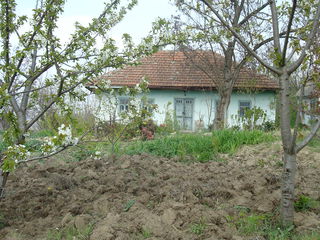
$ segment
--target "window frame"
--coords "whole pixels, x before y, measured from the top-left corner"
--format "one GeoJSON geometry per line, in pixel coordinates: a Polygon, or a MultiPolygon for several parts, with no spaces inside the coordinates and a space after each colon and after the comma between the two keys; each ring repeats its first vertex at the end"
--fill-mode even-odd
{"type": "Polygon", "coordinates": [[[239,118],[240,117],[244,117],[245,109],[251,109],[252,107],[252,101],[250,100],[239,100],[238,109],[239,118]],[[249,103],[249,107],[243,106],[240,105],[244,103],[249,103]]]}
{"type": "Polygon", "coordinates": [[[118,105],[119,105],[118,107],[119,113],[126,112],[129,110],[129,97],[121,96],[122,97],[118,97],[118,105]],[[121,109],[122,107],[123,105],[123,109],[121,109]]]}

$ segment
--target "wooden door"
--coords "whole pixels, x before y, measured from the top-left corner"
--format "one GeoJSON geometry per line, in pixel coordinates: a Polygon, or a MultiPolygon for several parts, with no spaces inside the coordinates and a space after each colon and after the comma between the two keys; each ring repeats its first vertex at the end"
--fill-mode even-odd
{"type": "Polygon", "coordinates": [[[175,112],[177,121],[179,125],[180,129],[185,130],[192,130],[193,114],[193,106],[194,100],[189,98],[176,98],[175,101],[175,112]]]}

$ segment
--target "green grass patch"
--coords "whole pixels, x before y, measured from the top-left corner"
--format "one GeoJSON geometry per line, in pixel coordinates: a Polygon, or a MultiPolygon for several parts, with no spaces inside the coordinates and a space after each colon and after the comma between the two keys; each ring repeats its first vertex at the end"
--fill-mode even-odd
{"type": "Polygon", "coordinates": [[[92,233],[93,229],[93,225],[91,224],[87,225],[87,226],[80,230],[72,226],[59,229],[57,229],[50,231],[49,232],[47,235],[47,240],[89,240],[90,236],[92,233]]]}
{"type": "Polygon", "coordinates": [[[293,226],[288,228],[282,228],[279,220],[277,215],[269,214],[265,214],[251,213],[250,211],[239,209],[238,215],[232,216],[228,216],[227,220],[231,225],[235,226],[238,231],[240,235],[245,236],[251,239],[251,237],[262,237],[269,240],[319,240],[320,232],[313,231],[302,233],[296,232],[293,226]]]}
{"type": "Polygon", "coordinates": [[[31,131],[30,134],[30,138],[39,138],[50,137],[54,136],[54,132],[51,130],[40,130],[38,131],[31,131]]]}
{"type": "Polygon", "coordinates": [[[256,130],[254,131],[244,131],[222,130],[213,132],[211,136],[207,136],[199,134],[181,134],[159,138],[151,141],[141,141],[130,144],[125,149],[124,153],[127,154],[132,155],[144,153],[170,158],[177,156],[182,160],[190,159],[186,156],[191,157],[191,161],[206,162],[211,160],[220,161],[217,157],[217,153],[225,153],[234,154],[242,145],[251,144],[257,144],[274,140],[274,138],[271,134],[256,130]]]}
{"type": "Polygon", "coordinates": [[[195,223],[190,226],[190,231],[194,234],[198,235],[202,235],[207,227],[206,222],[205,224],[204,220],[201,220],[197,223],[195,223]]]}
{"type": "Polygon", "coordinates": [[[320,152],[320,138],[318,137],[314,137],[309,143],[308,145],[312,150],[316,152],[320,152]]]}
{"type": "Polygon", "coordinates": [[[294,206],[296,211],[306,211],[320,209],[320,201],[315,200],[310,197],[304,195],[300,195],[296,201],[295,200],[294,206]]]}
{"type": "Polygon", "coordinates": [[[275,140],[275,137],[269,133],[265,133],[265,132],[259,130],[245,131],[236,131],[228,129],[224,129],[226,130],[214,131],[212,135],[212,139],[213,145],[216,151],[220,153],[227,153],[232,154],[236,152],[241,146],[246,145],[252,145],[261,143],[266,142],[270,142],[275,140]]]}
{"type": "Polygon", "coordinates": [[[150,141],[142,141],[134,143],[128,146],[125,151],[126,154],[132,155],[144,153],[149,153],[154,155],[159,156],[170,158],[178,156],[182,159],[187,156],[192,156],[196,161],[203,162],[210,160],[214,157],[214,149],[212,143],[212,137],[208,136],[185,134],[173,136],[168,136],[150,141]]]}

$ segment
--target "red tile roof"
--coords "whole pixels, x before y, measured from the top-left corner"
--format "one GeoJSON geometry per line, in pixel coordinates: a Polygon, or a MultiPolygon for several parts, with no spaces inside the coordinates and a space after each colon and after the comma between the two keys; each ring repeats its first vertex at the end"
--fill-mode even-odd
{"type": "MultiPolygon", "coordinates": [[[[198,89],[215,88],[215,85],[212,79],[208,77],[205,73],[192,63],[188,57],[181,51],[160,51],[152,55],[144,58],[140,60],[140,64],[136,66],[127,66],[122,69],[116,70],[102,76],[100,80],[96,81],[95,85],[102,79],[111,80],[112,86],[132,86],[140,82],[141,78],[145,77],[148,80],[150,89],[164,88],[173,89],[198,89]]],[[[239,78],[236,82],[234,88],[238,89],[242,89],[250,87],[257,89],[270,90],[275,90],[279,88],[279,85],[273,80],[264,75],[258,74],[251,70],[243,68],[240,73],[239,78]]],[[[213,69],[215,73],[213,77],[215,81],[223,81],[223,74],[224,58],[220,55],[216,54],[210,59],[214,59],[215,64],[213,69]]],[[[211,52],[207,52],[203,51],[204,54],[210,54],[213,56],[211,52]]]]}

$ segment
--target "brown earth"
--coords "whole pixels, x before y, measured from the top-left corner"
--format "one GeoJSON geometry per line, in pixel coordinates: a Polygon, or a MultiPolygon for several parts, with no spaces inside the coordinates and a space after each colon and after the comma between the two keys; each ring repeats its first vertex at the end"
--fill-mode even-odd
{"type": "MultiPolygon", "coordinates": [[[[34,240],[47,239],[48,231],[72,225],[80,229],[86,227],[90,222],[95,224],[90,240],[121,240],[142,239],[144,230],[151,234],[150,239],[180,240],[207,239],[215,240],[224,239],[236,240],[247,239],[264,239],[256,236],[248,237],[240,236],[234,225],[228,222],[228,216],[239,215],[239,206],[247,208],[256,213],[276,212],[280,200],[281,148],[278,142],[244,147],[233,156],[223,156],[227,161],[189,164],[178,162],[178,159],[169,159],[145,155],[120,157],[116,160],[108,159],[97,160],[89,159],[79,162],[67,163],[62,160],[52,159],[45,162],[20,167],[10,177],[7,186],[6,198],[0,201],[0,211],[6,225],[0,232],[0,240],[34,240]],[[206,223],[202,234],[196,234],[194,228],[200,223],[206,223]],[[128,203],[133,203],[131,209],[128,203]]],[[[297,194],[304,194],[320,200],[320,154],[307,148],[299,156],[299,173],[297,179],[297,194]]],[[[298,231],[320,228],[320,212],[304,212],[296,214],[295,221],[298,231]]]]}

